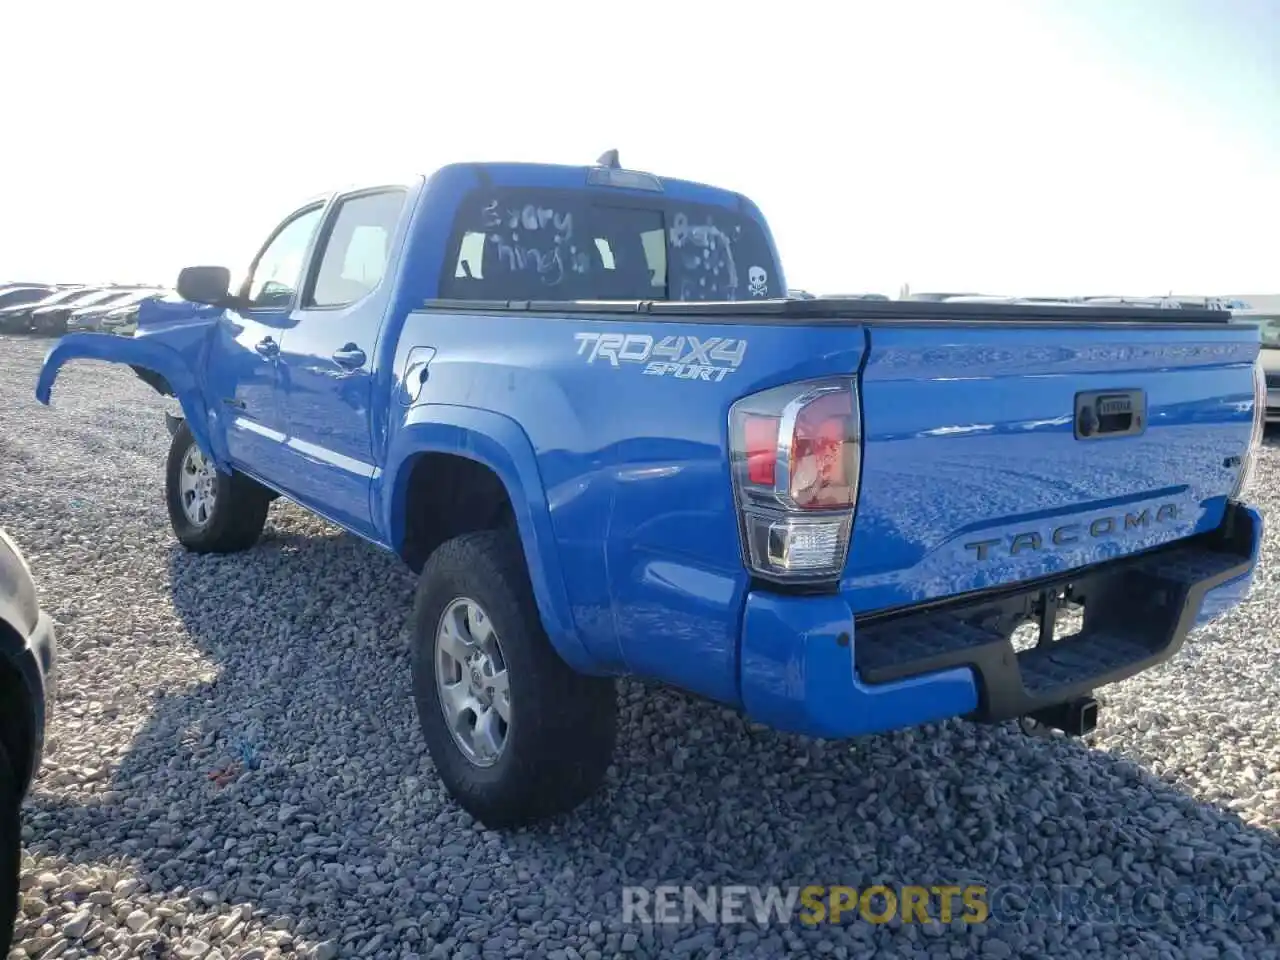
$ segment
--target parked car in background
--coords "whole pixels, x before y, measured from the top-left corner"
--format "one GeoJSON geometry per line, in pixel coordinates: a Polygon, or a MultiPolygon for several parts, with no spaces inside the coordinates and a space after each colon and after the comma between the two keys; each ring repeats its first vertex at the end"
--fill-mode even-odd
{"type": "Polygon", "coordinates": [[[0,307],[0,332],[29,332],[32,328],[32,317],[37,310],[52,307],[78,299],[94,288],[82,287],[69,287],[54,291],[45,298],[32,302],[0,307]]]}
{"type": "Polygon", "coordinates": [[[39,767],[43,752],[47,704],[51,699],[56,640],[51,619],[40,610],[29,567],[15,543],[0,528],[0,958],[9,954],[16,914],[20,865],[20,806],[39,767]]]}
{"type": "Polygon", "coordinates": [[[1038,305],[1067,306],[1086,306],[1080,301],[1072,299],[1036,298],[994,295],[956,295],[939,302],[951,304],[1005,304],[1031,306],[1038,305]]]}
{"type": "Polygon", "coordinates": [[[32,304],[45,298],[54,292],[54,288],[46,285],[11,284],[0,288],[0,308],[26,304],[32,304]]]}
{"type": "Polygon", "coordinates": [[[910,301],[931,302],[943,302],[956,297],[966,297],[981,296],[981,294],[970,292],[966,293],[962,292],[954,292],[950,293],[942,292],[922,292],[918,293],[912,293],[902,299],[910,301]]]}
{"type": "Polygon", "coordinates": [[[111,307],[102,317],[99,328],[102,332],[125,336],[131,336],[137,328],[140,311],[146,304],[166,299],[172,295],[172,290],[160,289],[136,302],[111,307]]]}
{"type": "Polygon", "coordinates": [[[1238,309],[1231,312],[1231,322],[1256,325],[1260,328],[1261,340],[1260,360],[1263,367],[1266,384],[1266,424],[1280,423],[1280,310],[1238,309]]]}
{"type": "Polygon", "coordinates": [[[74,311],[88,307],[116,303],[134,292],[132,288],[104,288],[93,290],[77,298],[72,298],[54,305],[42,307],[33,311],[31,321],[31,330],[36,333],[57,335],[66,332],[68,319],[74,311]]]}
{"type": "Polygon", "coordinates": [[[131,335],[137,327],[139,309],[145,300],[138,303],[110,308],[102,315],[97,329],[102,332],[126,336],[131,335]]]}
{"type": "Polygon", "coordinates": [[[1174,297],[1161,296],[1132,297],[1128,296],[1092,296],[1081,298],[1081,302],[1094,306],[1135,306],[1159,309],[1180,309],[1221,310],[1218,305],[1198,304],[1184,301],[1174,297]]]}
{"type": "Polygon", "coordinates": [[[67,332],[102,330],[102,322],[107,314],[114,311],[133,311],[135,318],[138,307],[143,301],[156,298],[163,295],[164,291],[156,289],[141,289],[131,291],[122,296],[72,310],[68,315],[66,321],[67,332]]]}

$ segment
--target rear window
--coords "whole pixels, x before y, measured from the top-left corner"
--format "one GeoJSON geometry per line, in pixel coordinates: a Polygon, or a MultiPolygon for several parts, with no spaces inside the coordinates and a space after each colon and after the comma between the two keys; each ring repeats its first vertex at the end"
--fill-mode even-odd
{"type": "Polygon", "coordinates": [[[595,193],[514,189],[474,194],[464,202],[456,220],[440,296],[445,298],[475,300],[729,300],[785,296],[776,286],[777,271],[763,231],[754,220],[727,209],[665,200],[602,199],[595,193]]]}

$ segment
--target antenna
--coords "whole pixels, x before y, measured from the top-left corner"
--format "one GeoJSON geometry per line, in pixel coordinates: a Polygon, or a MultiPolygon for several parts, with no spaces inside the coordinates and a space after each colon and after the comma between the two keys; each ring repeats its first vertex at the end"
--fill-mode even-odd
{"type": "Polygon", "coordinates": [[[597,159],[597,165],[614,169],[620,169],[619,151],[616,148],[608,150],[597,159]]]}

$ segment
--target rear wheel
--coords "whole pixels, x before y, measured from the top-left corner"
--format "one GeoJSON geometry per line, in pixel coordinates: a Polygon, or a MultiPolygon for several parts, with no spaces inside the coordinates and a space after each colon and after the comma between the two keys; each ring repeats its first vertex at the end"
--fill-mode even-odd
{"type": "Polygon", "coordinates": [[[543,629],[530,586],[519,541],[511,531],[489,531],[459,536],[434,551],[423,568],[411,627],[414,693],[420,724],[434,762],[447,789],[466,810],[491,829],[532,822],[576,807],[598,788],[611,761],[616,735],[616,695],[613,680],[587,676],[572,670],[554,650],[543,629]]]}
{"type": "Polygon", "coordinates": [[[271,496],[258,484],[243,474],[222,474],[197,446],[187,424],[183,422],[173,435],[166,468],[166,500],[172,527],[177,538],[185,547],[196,552],[230,553],[247,549],[256,543],[265,525],[271,496]]]}

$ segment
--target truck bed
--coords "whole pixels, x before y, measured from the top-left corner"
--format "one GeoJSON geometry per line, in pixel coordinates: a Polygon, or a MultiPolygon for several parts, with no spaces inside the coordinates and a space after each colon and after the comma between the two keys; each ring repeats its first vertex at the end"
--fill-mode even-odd
{"type": "MultiPolygon", "coordinates": [[[[642,553],[686,555],[694,565],[728,573],[739,563],[725,432],[730,405],[745,395],[810,376],[848,375],[859,383],[862,448],[858,496],[848,557],[838,589],[856,615],[875,614],[1057,576],[1211,531],[1221,523],[1250,441],[1257,334],[1220,311],[1030,304],[946,303],[844,299],[709,303],[654,302],[429,301],[418,316],[469,315],[478,318],[465,336],[499,343],[487,364],[511,356],[528,383],[550,378],[560,413],[556,428],[542,424],[536,405],[519,407],[539,449],[574,423],[572,448],[619,476],[638,469],[665,480],[626,484],[599,517],[611,540],[610,594],[628,594],[625,569],[642,553]],[[714,382],[640,375],[645,345],[692,336],[746,344],[740,366],[714,382]],[[1081,436],[1076,422],[1082,399],[1119,392],[1135,399],[1136,428],[1122,435],[1081,436]],[[625,362],[588,362],[573,339],[612,337],[625,362]],[[682,537],[689,522],[701,524],[696,544],[682,537]]],[[[557,483],[560,457],[552,453],[547,484],[557,483]]]]}

